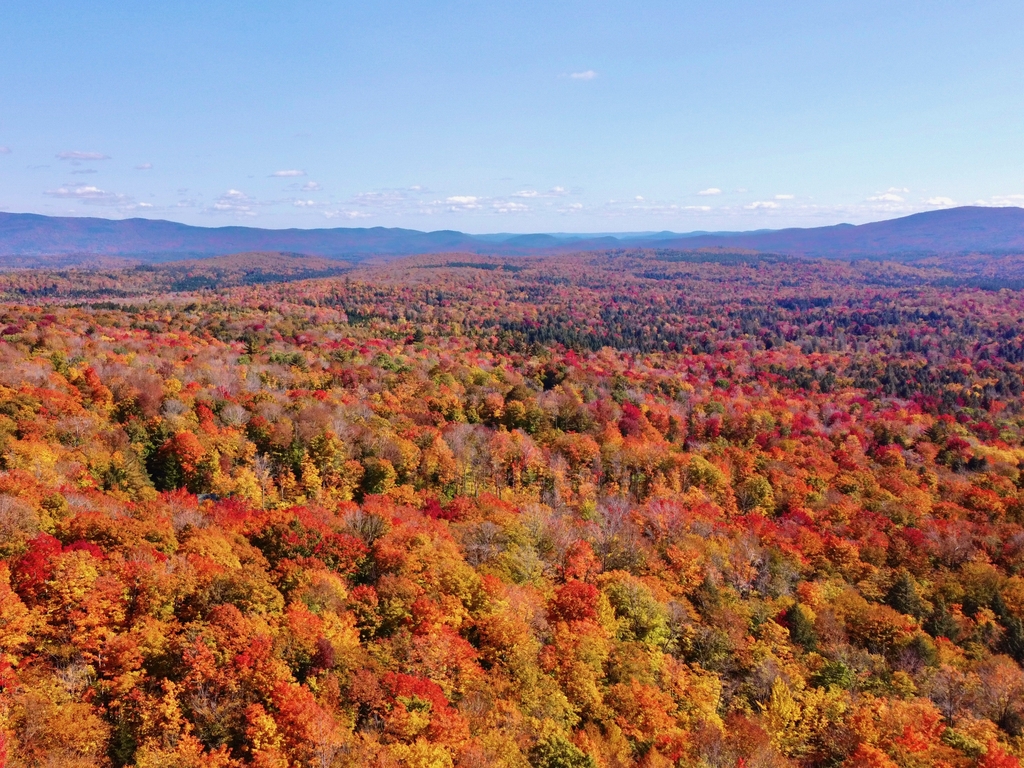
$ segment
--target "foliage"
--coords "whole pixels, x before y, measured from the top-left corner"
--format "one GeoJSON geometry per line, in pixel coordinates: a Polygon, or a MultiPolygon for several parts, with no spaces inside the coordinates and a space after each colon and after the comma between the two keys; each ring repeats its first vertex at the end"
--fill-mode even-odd
{"type": "Polygon", "coordinates": [[[0,283],[0,653],[0,763],[12,766],[571,766],[575,768],[787,766],[1014,766],[1024,748],[1024,294],[952,284],[947,263],[818,262],[730,255],[620,252],[510,261],[453,255],[356,267],[244,258],[147,269],[7,273],[0,283]]]}

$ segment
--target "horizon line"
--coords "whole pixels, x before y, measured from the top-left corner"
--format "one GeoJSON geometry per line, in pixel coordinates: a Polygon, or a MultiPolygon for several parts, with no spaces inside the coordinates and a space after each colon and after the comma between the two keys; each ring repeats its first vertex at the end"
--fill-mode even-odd
{"type": "Polygon", "coordinates": [[[203,230],[241,229],[272,232],[305,231],[370,230],[378,229],[396,230],[429,234],[451,232],[473,237],[517,237],[540,236],[575,238],[628,237],[650,237],[658,235],[687,236],[705,236],[757,234],[790,230],[808,230],[844,226],[857,227],[918,216],[967,209],[984,209],[1015,208],[1024,210],[1022,205],[963,205],[953,206],[877,219],[859,224],[842,221],[809,227],[791,226],[776,228],[760,228],[748,230],[691,230],[687,231],[653,230],[606,232],[553,232],[549,231],[509,232],[472,232],[456,229],[419,230],[407,227],[378,225],[365,227],[265,227],[242,224],[226,224],[214,226],[191,224],[171,219],[134,216],[119,218],[74,214],[56,215],[27,212],[0,211],[0,216],[30,216],[48,219],[91,219],[109,222],[142,221],[169,224],[203,230]]]}

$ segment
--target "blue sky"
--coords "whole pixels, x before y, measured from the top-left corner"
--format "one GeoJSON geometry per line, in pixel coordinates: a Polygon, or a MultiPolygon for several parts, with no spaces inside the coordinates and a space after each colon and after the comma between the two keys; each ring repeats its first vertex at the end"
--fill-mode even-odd
{"type": "Polygon", "coordinates": [[[5,4],[0,25],[0,210],[109,217],[148,216],[210,226],[242,223],[265,227],[388,226],[480,232],[707,230],[855,223],[956,204],[1024,204],[1024,3],[991,1],[669,2],[217,2],[12,2],[5,4]]]}

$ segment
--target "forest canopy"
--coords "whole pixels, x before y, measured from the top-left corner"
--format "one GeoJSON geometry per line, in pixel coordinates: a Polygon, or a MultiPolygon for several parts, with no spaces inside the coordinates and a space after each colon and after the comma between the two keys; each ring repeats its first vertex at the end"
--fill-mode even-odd
{"type": "Polygon", "coordinates": [[[362,265],[263,256],[146,267],[0,273],[0,755],[7,766],[274,767],[740,768],[796,766],[1010,768],[1024,752],[1024,294],[1001,282],[1024,273],[1010,256],[996,275],[985,259],[839,262],[741,254],[623,251],[509,260],[457,253],[362,265]]]}

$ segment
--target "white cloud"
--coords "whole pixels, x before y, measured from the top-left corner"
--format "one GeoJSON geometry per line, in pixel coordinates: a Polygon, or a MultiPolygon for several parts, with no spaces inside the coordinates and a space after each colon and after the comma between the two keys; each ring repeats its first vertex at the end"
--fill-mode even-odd
{"type": "Polygon", "coordinates": [[[506,201],[495,201],[493,205],[494,210],[499,213],[521,213],[530,211],[530,207],[522,203],[506,201]]]}
{"type": "Polygon", "coordinates": [[[72,198],[100,197],[109,194],[104,191],[94,186],[89,186],[84,185],[73,188],[63,187],[47,191],[46,194],[53,197],[72,198]]]}
{"type": "Polygon", "coordinates": [[[389,190],[391,191],[359,193],[352,198],[352,202],[361,206],[376,206],[385,207],[404,202],[408,197],[400,190],[389,190]]]}
{"type": "Polygon", "coordinates": [[[11,154],[12,150],[7,146],[0,146],[0,155],[6,155],[11,154]]]}
{"type": "Polygon", "coordinates": [[[135,170],[151,170],[154,166],[150,163],[145,163],[135,166],[135,170]]]}
{"type": "Polygon", "coordinates": [[[880,202],[901,203],[905,201],[903,197],[892,192],[888,192],[866,198],[868,202],[880,202]]]}
{"type": "Polygon", "coordinates": [[[909,188],[902,187],[904,188],[890,187],[886,192],[900,194],[905,194],[910,192],[909,188]]]}
{"type": "Polygon", "coordinates": [[[545,192],[540,192],[536,190],[522,190],[514,193],[510,196],[517,198],[560,197],[566,196],[568,192],[566,189],[560,186],[556,186],[545,192]]]}
{"type": "Polygon", "coordinates": [[[743,207],[748,210],[773,209],[779,208],[779,203],[772,201],[755,201],[743,207]]]}
{"type": "Polygon", "coordinates": [[[301,186],[302,191],[318,191],[322,190],[322,186],[318,182],[312,181],[308,181],[301,186]]]}
{"type": "MultiPolygon", "coordinates": [[[[387,213],[392,215],[421,214],[434,212],[432,206],[446,205],[444,200],[426,201],[422,197],[426,190],[422,187],[415,188],[401,188],[359,193],[351,197],[347,202],[348,210],[359,209],[370,211],[367,215],[387,213]]],[[[345,215],[339,211],[338,216],[345,215]]],[[[459,203],[449,203],[455,205],[459,203]]]]}
{"type": "Polygon", "coordinates": [[[306,176],[306,172],[302,170],[292,169],[287,170],[279,170],[271,174],[271,177],[288,178],[306,176]]]}
{"type": "Polygon", "coordinates": [[[605,215],[619,217],[626,215],[643,214],[653,216],[677,216],[681,214],[704,213],[712,210],[712,206],[702,205],[683,205],[678,203],[650,200],[641,196],[637,196],[630,200],[609,200],[604,207],[605,215]]]}
{"type": "Polygon", "coordinates": [[[56,157],[61,160],[66,160],[74,162],[83,161],[97,161],[110,159],[110,156],[102,153],[94,152],[70,151],[57,153],[56,157]]]}
{"type": "MultiPolygon", "coordinates": [[[[347,216],[346,211],[365,211],[368,215],[429,216],[454,213],[466,215],[532,213],[541,209],[556,210],[555,201],[570,194],[565,188],[557,186],[546,191],[523,189],[506,196],[493,196],[466,194],[439,196],[436,190],[432,191],[422,186],[416,186],[359,193],[343,203],[331,203],[330,206],[345,206],[336,210],[332,207],[332,216],[347,216]]],[[[305,208],[310,208],[305,196],[296,195],[303,203],[296,203],[294,199],[288,199],[288,203],[305,208]]],[[[326,203],[318,203],[317,208],[323,208],[326,203]]]]}
{"type": "Polygon", "coordinates": [[[1024,194],[1012,194],[1008,195],[999,195],[993,196],[988,200],[977,200],[974,205],[993,207],[1024,207],[1024,194]]]}
{"type": "Polygon", "coordinates": [[[215,213],[231,213],[252,216],[256,215],[253,209],[258,204],[255,200],[243,192],[235,189],[229,189],[216,200],[208,210],[208,212],[215,213]]]}
{"type": "Polygon", "coordinates": [[[297,207],[314,207],[318,205],[316,201],[310,200],[303,200],[299,199],[293,201],[293,205],[297,207]]]}
{"type": "Polygon", "coordinates": [[[45,192],[46,196],[62,199],[77,200],[85,204],[107,206],[132,205],[132,200],[124,195],[106,191],[92,185],[67,185],[45,192]]]}
{"type": "Polygon", "coordinates": [[[334,211],[325,211],[324,214],[326,218],[331,219],[339,218],[354,219],[370,218],[371,214],[362,211],[344,210],[336,210],[334,211]]]}
{"type": "Polygon", "coordinates": [[[446,198],[445,203],[449,205],[451,211],[466,210],[474,210],[482,207],[478,202],[479,198],[475,196],[458,195],[456,196],[450,196],[446,198]]]}
{"type": "Polygon", "coordinates": [[[697,194],[701,196],[709,196],[718,195],[722,194],[722,190],[715,187],[711,187],[700,191],[697,194]]]}
{"type": "Polygon", "coordinates": [[[776,200],[792,200],[796,197],[792,194],[777,194],[774,196],[776,200]]]}
{"type": "Polygon", "coordinates": [[[955,201],[948,197],[939,196],[929,198],[925,201],[927,205],[931,206],[944,207],[954,206],[956,205],[955,201]]]}
{"type": "Polygon", "coordinates": [[[570,78],[577,80],[591,80],[597,78],[597,73],[593,70],[585,70],[587,71],[575,72],[570,74],[570,78]]]}

